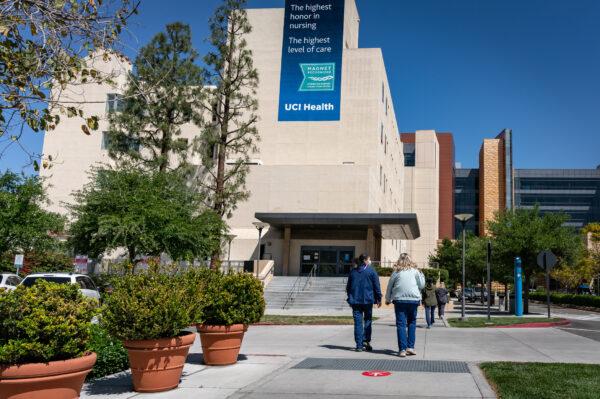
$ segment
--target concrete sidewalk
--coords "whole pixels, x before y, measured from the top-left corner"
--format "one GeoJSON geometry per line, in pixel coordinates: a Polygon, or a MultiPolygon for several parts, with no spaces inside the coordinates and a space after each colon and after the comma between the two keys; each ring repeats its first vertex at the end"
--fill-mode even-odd
{"type": "Polygon", "coordinates": [[[556,329],[469,329],[445,328],[438,323],[430,330],[423,328],[423,321],[417,332],[417,356],[405,359],[394,356],[397,350],[396,334],[392,314],[382,316],[374,325],[373,353],[353,353],[353,328],[349,326],[251,326],[246,336],[238,365],[224,367],[207,367],[202,364],[202,356],[198,337],[190,354],[179,389],[159,394],[138,394],[132,392],[128,372],[87,383],[82,393],[82,398],[211,398],[302,398],[310,396],[317,398],[353,398],[367,395],[372,398],[408,397],[471,398],[495,397],[475,364],[485,361],[514,361],[600,363],[600,343],[556,329]],[[392,374],[387,377],[364,377],[361,372],[385,366],[392,374]]]}

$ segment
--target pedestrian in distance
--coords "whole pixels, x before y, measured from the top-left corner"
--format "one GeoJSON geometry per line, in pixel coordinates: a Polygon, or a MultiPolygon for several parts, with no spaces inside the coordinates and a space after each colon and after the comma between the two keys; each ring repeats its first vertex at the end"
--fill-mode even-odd
{"type": "Polygon", "coordinates": [[[371,260],[367,253],[360,255],[358,263],[351,271],[348,278],[346,290],[348,296],[347,301],[352,308],[354,323],[355,351],[360,352],[365,351],[372,351],[371,341],[372,335],[372,317],[373,305],[381,306],[382,296],[378,274],[371,266],[371,260]]]}
{"type": "Polygon", "coordinates": [[[438,304],[436,293],[436,288],[432,279],[428,279],[425,287],[422,292],[422,301],[425,308],[425,313],[427,325],[427,329],[431,328],[435,322],[435,310],[438,304]]]}
{"type": "Polygon", "coordinates": [[[415,347],[416,339],[416,327],[418,307],[421,301],[421,291],[425,286],[425,279],[423,274],[417,267],[407,254],[402,254],[394,267],[394,271],[388,283],[386,294],[386,304],[393,303],[396,317],[396,322],[397,336],[399,349],[398,356],[405,357],[408,355],[416,355],[415,347]]]}
{"type": "Polygon", "coordinates": [[[436,296],[438,304],[438,315],[440,319],[444,319],[445,317],[445,306],[447,305],[448,301],[448,291],[445,286],[445,282],[441,282],[440,285],[435,291],[436,296]]]}

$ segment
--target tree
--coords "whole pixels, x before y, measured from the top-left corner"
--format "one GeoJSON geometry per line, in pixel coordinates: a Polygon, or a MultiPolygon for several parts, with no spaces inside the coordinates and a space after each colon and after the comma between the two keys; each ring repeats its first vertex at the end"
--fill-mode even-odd
{"type": "Polygon", "coordinates": [[[429,264],[437,264],[439,268],[447,270],[449,275],[449,286],[454,286],[456,282],[461,281],[462,265],[462,248],[458,241],[454,242],[446,238],[442,241],[441,245],[437,247],[435,252],[429,256],[429,264]]]}
{"type": "MultiPolygon", "coordinates": [[[[209,206],[222,218],[230,217],[240,201],[246,200],[250,194],[246,189],[245,182],[249,169],[248,165],[251,153],[255,152],[259,136],[256,126],[258,104],[255,97],[259,79],[257,71],[254,67],[252,53],[248,48],[245,36],[251,32],[252,28],[248,20],[244,0],[225,0],[223,5],[218,8],[210,21],[212,51],[208,53],[204,60],[206,65],[205,80],[207,84],[204,115],[210,115],[210,120],[198,121],[204,128],[201,136],[196,145],[196,149],[202,157],[203,173],[199,180],[204,190],[209,206]]],[[[214,252],[213,261],[219,258],[219,252],[214,252]]]]}
{"type": "Polygon", "coordinates": [[[127,248],[129,259],[134,265],[139,256],[159,256],[164,253],[169,255],[174,260],[191,260],[205,258],[214,252],[216,247],[220,246],[223,225],[219,217],[211,211],[198,212],[199,206],[196,193],[188,187],[186,180],[180,174],[173,172],[151,172],[131,169],[103,169],[94,171],[91,181],[80,191],[75,194],[76,203],[70,207],[75,221],[70,228],[70,241],[75,251],[99,258],[104,252],[127,248]]]}
{"type": "MultiPolygon", "coordinates": [[[[107,50],[114,46],[119,35],[130,16],[138,11],[139,0],[115,0],[108,2],[101,0],[3,0],[0,4],[0,97],[0,138],[9,133],[7,146],[19,141],[27,125],[35,132],[54,129],[60,121],[60,113],[68,116],[83,115],[77,105],[61,100],[61,89],[79,78],[81,83],[102,82],[112,78],[87,65],[84,58],[98,49],[107,50]],[[53,97],[48,96],[52,89],[53,97]]],[[[89,135],[89,126],[97,127],[97,116],[90,116],[83,128],[89,135]]],[[[35,154],[29,154],[33,161],[35,154]]],[[[33,167],[39,167],[36,160],[33,167]]]]}
{"type": "Polygon", "coordinates": [[[531,209],[516,209],[498,213],[493,220],[488,223],[488,231],[494,242],[494,251],[498,260],[504,265],[511,265],[517,256],[521,258],[523,270],[525,277],[525,313],[529,311],[529,288],[533,277],[542,271],[537,264],[537,256],[541,250],[551,250],[557,255],[560,263],[573,264],[581,257],[583,248],[580,236],[572,229],[563,225],[568,219],[567,215],[560,213],[551,213],[541,214],[538,207],[531,209]]]}
{"type": "Polygon", "coordinates": [[[56,236],[64,231],[65,219],[59,215],[45,210],[41,207],[47,199],[40,179],[36,177],[26,177],[10,172],[6,172],[0,176],[0,254],[6,253],[11,254],[22,252],[26,255],[33,252],[41,252],[57,250],[60,244],[56,236]]]}
{"type": "Polygon", "coordinates": [[[591,254],[588,254],[580,259],[573,265],[564,264],[559,267],[554,269],[551,274],[551,277],[556,280],[568,289],[572,291],[576,289],[583,281],[590,282],[600,273],[600,268],[591,254]]]}
{"type": "Polygon", "coordinates": [[[187,157],[191,144],[185,139],[180,138],[182,126],[198,119],[197,113],[201,111],[202,69],[195,64],[198,55],[192,44],[190,26],[179,23],[166,25],[166,30],[154,36],[150,43],[141,49],[134,63],[134,68],[128,79],[127,87],[124,93],[121,111],[110,113],[109,150],[112,157],[132,163],[143,169],[164,172],[170,169],[183,169],[187,164],[187,157]]]}

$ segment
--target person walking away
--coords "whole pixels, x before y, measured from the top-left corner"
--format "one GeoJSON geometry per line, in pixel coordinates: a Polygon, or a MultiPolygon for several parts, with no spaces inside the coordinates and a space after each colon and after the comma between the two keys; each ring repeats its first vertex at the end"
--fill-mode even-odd
{"type": "Polygon", "coordinates": [[[441,282],[440,285],[435,291],[436,296],[438,304],[438,315],[440,319],[444,319],[445,317],[445,306],[447,305],[448,301],[448,292],[445,286],[445,282],[441,282]]]}
{"type": "Polygon", "coordinates": [[[397,336],[399,349],[398,356],[405,357],[408,355],[416,355],[415,347],[416,339],[416,330],[417,312],[421,299],[421,291],[425,286],[425,279],[423,274],[417,267],[407,254],[402,254],[394,267],[395,271],[390,278],[387,288],[386,295],[386,304],[393,303],[395,308],[397,336]]]}
{"type": "Polygon", "coordinates": [[[426,285],[425,289],[423,290],[422,297],[423,305],[425,308],[425,312],[427,327],[429,330],[435,322],[434,315],[435,317],[435,309],[438,304],[436,296],[436,289],[432,279],[428,279],[426,285]]]}
{"type": "Polygon", "coordinates": [[[368,254],[361,254],[358,260],[358,265],[350,272],[347,283],[346,291],[348,296],[347,301],[352,308],[354,321],[355,351],[360,352],[365,351],[372,351],[371,341],[372,335],[372,315],[373,305],[381,306],[382,296],[378,273],[369,265],[372,263],[368,254]]]}

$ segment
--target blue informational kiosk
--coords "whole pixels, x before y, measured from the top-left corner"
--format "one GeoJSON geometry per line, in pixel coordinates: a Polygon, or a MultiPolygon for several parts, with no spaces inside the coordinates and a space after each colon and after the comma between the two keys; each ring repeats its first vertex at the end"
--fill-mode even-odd
{"type": "Polygon", "coordinates": [[[515,308],[515,316],[519,316],[519,317],[523,316],[523,296],[522,273],[522,262],[520,257],[516,257],[515,260],[514,281],[515,299],[514,310],[515,308]]]}

